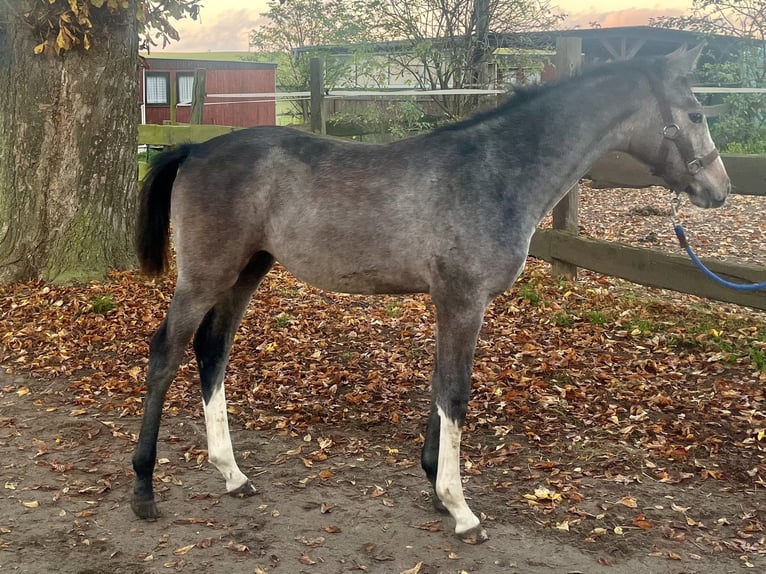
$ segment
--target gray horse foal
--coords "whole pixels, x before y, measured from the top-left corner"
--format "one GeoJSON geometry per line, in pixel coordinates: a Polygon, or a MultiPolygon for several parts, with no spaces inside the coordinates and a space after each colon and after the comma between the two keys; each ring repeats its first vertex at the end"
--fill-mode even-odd
{"type": "Polygon", "coordinates": [[[455,518],[455,533],[468,544],[487,540],[486,532],[465,501],[459,468],[461,432],[469,397],[474,350],[487,304],[511,285],[523,269],[531,237],[538,223],[598,158],[608,150],[626,151],[653,167],[673,190],[687,193],[695,206],[720,207],[730,190],[729,180],[688,82],[702,47],[661,58],[608,65],[563,83],[515,94],[497,109],[427,134],[385,145],[365,145],[319,137],[291,129],[266,127],[237,132],[197,145],[185,145],[159,156],[143,186],[137,241],[142,270],[159,274],[167,264],[171,212],[179,277],[167,317],[152,339],[143,422],[133,460],[136,479],[131,508],[141,518],[157,518],[152,482],[163,399],[192,337],[201,379],[210,461],[225,475],[227,492],[253,494],[256,490],[235,461],[229,434],[223,380],[233,337],[254,291],[276,259],[301,280],[323,289],[352,293],[429,293],[437,311],[436,361],[432,379],[432,400],[421,464],[435,491],[435,504],[455,518]]]}

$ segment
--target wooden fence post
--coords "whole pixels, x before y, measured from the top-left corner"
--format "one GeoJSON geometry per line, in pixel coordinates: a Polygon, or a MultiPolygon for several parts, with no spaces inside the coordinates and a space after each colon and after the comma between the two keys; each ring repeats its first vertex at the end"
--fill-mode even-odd
{"type": "Polygon", "coordinates": [[[203,124],[204,108],[206,93],[205,85],[206,81],[206,70],[203,68],[197,68],[195,72],[193,84],[193,90],[191,108],[190,124],[198,125],[203,124]]]}
{"type": "MultiPolygon", "coordinates": [[[[577,75],[582,63],[582,42],[581,38],[559,37],[556,42],[556,53],[554,59],[554,64],[556,68],[556,75],[558,79],[577,75]]],[[[575,235],[578,235],[579,219],[579,185],[575,184],[566,195],[553,209],[553,228],[567,231],[575,235]]],[[[551,272],[554,276],[574,279],[577,274],[577,266],[560,260],[553,259],[551,272]]]]}
{"type": "Polygon", "coordinates": [[[176,82],[171,79],[169,87],[169,103],[170,107],[169,114],[169,123],[172,125],[176,124],[177,95],[176,82]]]}
{"type": "Polygon", "coordinates": [[[310,81],[311,103],[310,113],[311,115],[311,128],[314,133],[326,134],[325,112],[324,99],[325,92],[324,85],[324,67],[323,62],[320,58],[314,57],[310,59],[310,81]]]}

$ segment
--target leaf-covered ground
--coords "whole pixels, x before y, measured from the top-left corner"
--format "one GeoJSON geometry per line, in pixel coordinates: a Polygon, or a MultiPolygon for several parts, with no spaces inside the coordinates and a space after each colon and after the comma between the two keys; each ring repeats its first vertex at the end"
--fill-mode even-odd
{"type": "MultiPolygon", "coordinates": [[[[683,560],[702,571],[706,560],[730,559],[733,567],[766,567],[766,318],[753,310],[716,304],[582,272],[576,282],[551,279],[545,265],[531,260],[521,280],[489,308],[478,348],[464,450],[464,472],[483,493],[472,503],[480,509],[483,495],[499,502],[490,519],[526,524],[563,543],[601,550],[602,565],[635,553],[668,561],[683,560]]],[[[414,468],[427,406],[433,350],[433,312],[427,297],[360,297],[322,292],[298,282],[282,269],[273,271],[256,294],[237,337],[226,381],[232,425],[319,446],[286,451],[285,458],[319,474],[327,458],[364,453],[396,468],[414,468]],[[320,443],[316,437],[337,434],[356,437],[350,443],[320,443]]],[[[55,396],[71,418],[134,422],[140,414],[149,338],[163,317],[173,290],[172,278],[150,281],[133,272],[120,272],[101,282],[66,287],[34,283],[0,286],[0,365],[17,382],[0,389],[1,405],[48,390],[40,405],[55,396]]],[[[658,191],[586,191],[583,195],[583,231],[594,236],[656,247],[676,248],[658,191]]],[[[687,228],[700,254],[763,263],[766,256],[763,199],[734,197],[724,210],[684,212],[687,228]]],[[[193,358],[190,354],[167,398],[166,420],[203,420],[193,358]]],[[[203,461],[206,453],[199,444],[185,453],[190,461],[203,461]]],[[[4,412],[5,427],[13,428],[13,412],[4,412]]],[[[301,562],[306,571],[334,571],[301,562]]],[[[129,446],[135,435],[125,429],[122,439],[129,446]]]]}

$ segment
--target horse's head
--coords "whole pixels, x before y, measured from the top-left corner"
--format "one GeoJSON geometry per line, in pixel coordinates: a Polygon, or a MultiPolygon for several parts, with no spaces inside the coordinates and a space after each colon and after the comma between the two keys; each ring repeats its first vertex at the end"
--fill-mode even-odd
{"type": "Polygon", "coordinates": [[[703,47],[702,44],[690,50],[682,48],[658,61],[658,66],[648,76],[654,98],[642,108],[650,117],[638,117],[641,124],[636,131],[642,135],[632,141],[632,152],[652,167],[655,174],[661,177],[673,191],[688,193],[693,204],[705,208],[722,206],[731,188],[730,181],[722,161],[711,137],[702,107],[691,91],[690,77],[694,70],[703,47]]]}

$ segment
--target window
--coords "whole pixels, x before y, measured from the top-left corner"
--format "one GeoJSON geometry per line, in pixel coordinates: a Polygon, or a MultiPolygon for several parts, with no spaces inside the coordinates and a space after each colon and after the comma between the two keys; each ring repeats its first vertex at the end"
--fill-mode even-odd
{"type": "Polygon", "coordinates": [[[193,95],[194,75],[193,73],[177,73],[178,103],[182,105],[185,104],[191,104],[193,95]]]}
{"type": "Polygon", "coordinates": [[[169,88],[169,73],[165,72],[147,72],[145,75],[145,103],[148,105],[169,105],[170,101],[169,88]]]}

